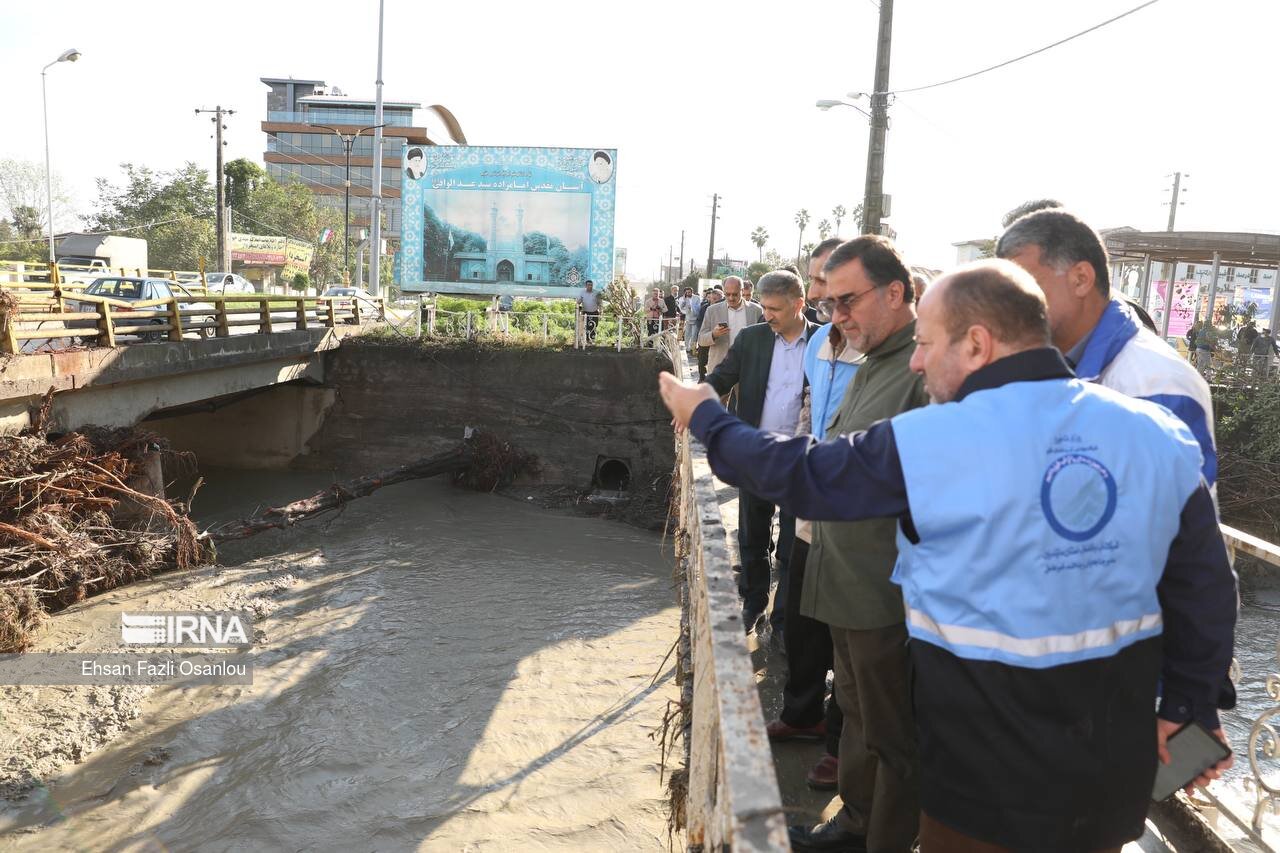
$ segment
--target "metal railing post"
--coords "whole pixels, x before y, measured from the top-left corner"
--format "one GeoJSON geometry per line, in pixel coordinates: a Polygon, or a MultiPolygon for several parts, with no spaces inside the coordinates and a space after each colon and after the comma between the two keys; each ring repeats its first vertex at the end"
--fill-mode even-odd
{"type": "Polygon", "coordinates": [[[178,298],[175,296],[171,296],[169,304],[169,319],[170,329],[168,333],[168,339],[171,341],[181,341],[183,334],[182,324],[178,298]]]}
{"type": "Polygon", "coordinates": [[[115,347],[116,343],[113,325],[113,320],[109,302],[103,301],[98,303],[98,324],[99,332],[98,341],[108,347],[115,347]]]}

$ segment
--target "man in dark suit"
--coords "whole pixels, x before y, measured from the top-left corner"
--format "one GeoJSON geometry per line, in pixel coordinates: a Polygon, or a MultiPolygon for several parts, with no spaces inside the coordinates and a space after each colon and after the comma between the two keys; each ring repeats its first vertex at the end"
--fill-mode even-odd
{"type": "MultiPolygon", "coordinates": [[[[778,270],[761,277],[756,289],[765,322],[746,327],[706,381],[722,396],[737,386],[733,409],[744,422],[761,429],[794,435],[799,418],[804,388],[803,356],[808,337],[818,327],[803,316],[804,296],[801,280],[794,272],[778,270]]],[[[741,564],[738,589],[743,602],[744,628],[750,633],[767,606],[770,584],[769,548],[776,506],[740,489],[738,538],[741,564]]],[[[786,576],[794,532],[795,517],[782,512],[776,551],[779,583],[770,622],[776,632],[784,630],[786,576]]]]}

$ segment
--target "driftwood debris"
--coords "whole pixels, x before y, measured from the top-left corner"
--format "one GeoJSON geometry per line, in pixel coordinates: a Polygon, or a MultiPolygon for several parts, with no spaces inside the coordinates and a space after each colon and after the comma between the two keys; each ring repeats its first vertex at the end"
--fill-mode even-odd
{"type": "Polygon", "coordinates": [[[135,486],[155,452],[182,458],[167,449],[162,438],[137,429],[110,430],[92,427],[59,435],[50,432],[51,391],[33,411],[32,426],[18,435],[0,436],[0,653],[24,650],[45,615],[91,595],[174,568],[188,568],[208,561],[212,551],[198,542],[198,531],[181,506],[140,490],[135,486]]]}
{"type": "Polygon", "coordinates": [[[457,447],[401,466],[333,485],[306,498],[265,510],[252,517],[225,524],[205,534],[215,542],[243,539],[267,530],[285,528],[327,512],[339,510],[349,501],[366,496],[383,487],[410,480],[451,473],[455,484],[482,491],[492,491],[498,486],[508,483],[519,473],[534,473],[537,469],[536,458],[489,434],[477,433],[457,447]]]}

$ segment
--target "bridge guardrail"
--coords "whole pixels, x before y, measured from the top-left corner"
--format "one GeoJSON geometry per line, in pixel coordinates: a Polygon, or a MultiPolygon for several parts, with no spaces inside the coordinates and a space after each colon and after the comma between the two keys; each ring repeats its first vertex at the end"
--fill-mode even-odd
{"type": "MultiPolygon", "coordinates": [[[[682,614],[682,636],[678,644],[688,783],[684,809],[689,851],[789,851],[785,817],[752,664],[741,620],[741,610],[713,475],[703,449],[686,432],[676,436],[679,522],[676,538],[677,578],[682,614]]],[[[670,356],[678,375],[694,378],[674,332],[659,333],[658,346],[670,356]]]]}
{"type": "Polygon", "coordinates": [[[163,336],[171,341],[181,341],[185,334],[194,332],[205,338],[229,336],[234,327],[256,326],[258,333],[323,327],[332,328],[342,322],[358,324],[371,317],[381,320],[386,316],[382,299],[372,300],[372,307],[344,297],[323,297],[238,294],[227,296],[196,295],[158,300],[129,301],[81,293],[70,293],[42,305],[16,298],[15,307],[0,316],[0,353],[21,354],[25,341],[81,338],[105,346],[118,346],[117,335],[134,335],[153,340],[163,336]]]}

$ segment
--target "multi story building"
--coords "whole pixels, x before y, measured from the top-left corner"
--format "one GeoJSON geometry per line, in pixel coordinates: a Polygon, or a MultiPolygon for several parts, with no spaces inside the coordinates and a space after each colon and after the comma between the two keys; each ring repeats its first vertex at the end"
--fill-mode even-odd
{"type": "MultiPolygon", "coordinates": [[[[261,128],[267,135],[267,148],[264,157],[268,174],[277,181],[301,181],[315,192],[319,203],[341,211],[344,205],[345,155],[343,143],[330,127],[348,136],[375,124],[375,101],[349,97],[320,80],[285,78],[259,78],[268,88],[266,117],[261,128]]],[[[414,111],[422,106],[414,102],[384,100],[382,191],[386,239],[398,243],[401,231],[402,152],[407,145],[434,145],[425,127],[416,126],[414,111]]],[[[372,191],[373,151],[373,131],[367,130],[353,141],[351,162],[351,229],[369,226],[372,191]]]]}

